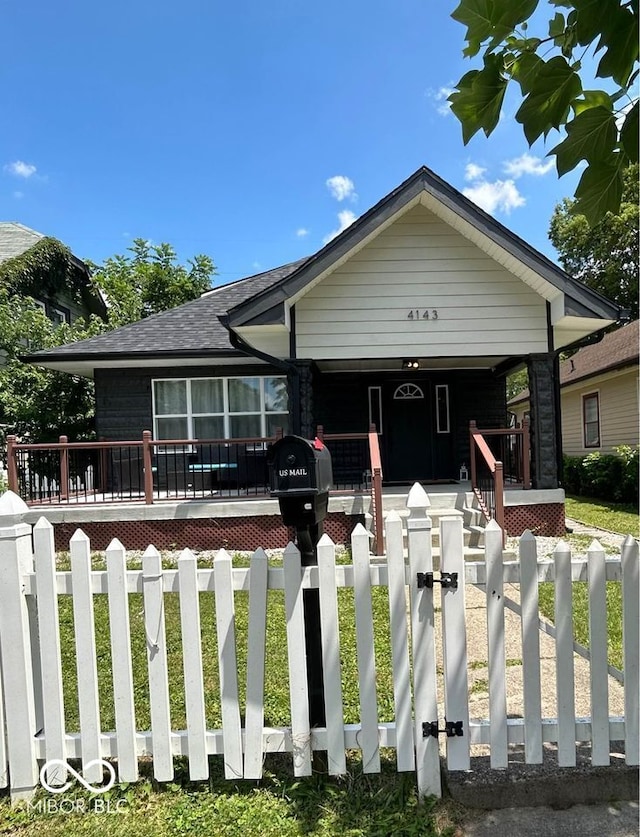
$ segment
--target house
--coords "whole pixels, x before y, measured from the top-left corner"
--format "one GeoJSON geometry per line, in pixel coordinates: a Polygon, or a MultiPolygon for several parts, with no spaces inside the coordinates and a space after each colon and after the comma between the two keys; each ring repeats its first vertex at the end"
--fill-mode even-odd
{"type": "MultiPolygon", "coordinates": [[[[599,342],[585,346],[560,364],[560,387],[562,426],[562,447],[565,454],[572,456],[584,456],[590,452],[612,453],[618,445],[638,445],[640,417],[638,402],[639,342],[639,322],[637,320],[606,334],[599,342]]],[[[530,392],[526,389],[509,401],[508,407],[519,422],[530,410],[530,392]]]]}
{"type": "Polygon", "coordinates": [[[78,318],[94,314],[102,318],[106,317],[105,300],[91,288],[89,268],[58,241],[17,222],[1,221],[0,226],[0,281],[2,281],[3,267],[5,271],[13,264],[18,268],[20,258],[39,252],[43,260],[47,259],[51,265],[46,277],[38,281],[29,279],[11,282],[12,291],[33,298],[55,324],[74,322],[78,318]]]}
{"type": "Polygon", "coordinates": [[[613,324],[624,315],[619,307],[576,280],[423,166],[319,251],[309,257],[213,290],[196,300],[95,338],[30,355],[29,362],[95,379],[98,436],[111,440],[139,439],[148,428],[156,439],[232,438],[271,435],[276,427],[311,438],[318,424],[328,433],[363,432],[373,423],[379,431],[384,478],[388,484],[456,480],[470,459],[470,420],[482,429],[507,428],[506,373],[523,362],[528,366],[531,394],[531,491],[525,502],[544,516],[552,505],[563,523],[563,494],[559,489],[560,446],[558,400],[558,353],[613,324]]]}

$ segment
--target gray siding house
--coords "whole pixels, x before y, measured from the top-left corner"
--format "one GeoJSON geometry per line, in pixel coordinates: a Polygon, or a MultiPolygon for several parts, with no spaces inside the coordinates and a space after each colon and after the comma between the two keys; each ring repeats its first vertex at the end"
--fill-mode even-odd
{"type": "Polygon", "coordinates": [[[108,440],[136,440],[148,428],[156,439],[232,438],[271,435],[276,427],[312,438],[318,424],[328,433],[364,432],[374,423],[379,432],[385,482],[398,483],[456,480],[470,455],[469,422],[475,420],[479,428],[507,427],[505,375],[524,363],[529,370],[533,490],[558,489],[561,457],[558,373],[558,353],[613,324],[624,314],[617,306],[577,281],[423,166],[318,252],[306,258],[213,290],[194,301],[93,339],[37,353],[28,358],[31,363],[95,378],[97,434],[108,440]]]}

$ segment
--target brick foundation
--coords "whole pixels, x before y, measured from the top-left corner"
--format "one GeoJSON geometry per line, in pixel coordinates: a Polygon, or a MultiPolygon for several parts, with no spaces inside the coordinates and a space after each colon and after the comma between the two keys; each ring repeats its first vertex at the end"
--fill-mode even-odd
{"type": "Polygon", "coordinates": [[[563,503],[550,503],[546,504],[510,506],[506,506],[504,510],[505,516],[505,528],[509,536],[518,537],[528,528],[535,535],[547,537],[561,537],[566,533],[565,518],[565,508],[563,503]]]}
{"type": "MultiPolygon", "coordinates": [[[[226,549],[230,551],[251,551],[261,547],[267,549],[283,548],[294,539],[295,530],[283,525],[280,517],[276,515],[193,519],[176,519],[133,521],[85,522],[81,524],[64,523],[54,524],[56,550],[68,550],[70,538],[79,527],[90,539],[92,549],[104,550],[115,537],[129,550],[144,550],[150,543],[159,549],[181,550],[187,547],[196,551],[226,549]]],[[[363,516],[330,512],[324,522],[324,531],[337,544],[349,543],[352,530],[359,523],[364,523],[363,516]]]]}

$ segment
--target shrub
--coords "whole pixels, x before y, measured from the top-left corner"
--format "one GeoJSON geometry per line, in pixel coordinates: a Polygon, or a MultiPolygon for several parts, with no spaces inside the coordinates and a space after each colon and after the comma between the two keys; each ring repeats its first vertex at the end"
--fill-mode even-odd
{"type": "Polygon", "coordinates": [[[626,445],[614,448],[615,454],[590,453],[584,457],[564,456],[564,487],[567,492],[581,496],[595,497],[617,502],[638,503],[639,449],[626,445]]]}

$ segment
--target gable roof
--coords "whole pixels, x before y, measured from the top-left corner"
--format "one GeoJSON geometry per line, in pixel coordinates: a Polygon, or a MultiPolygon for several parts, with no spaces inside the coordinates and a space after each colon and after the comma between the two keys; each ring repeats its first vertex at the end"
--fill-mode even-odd
{"type": "Polygon", "coordinates": [[[421,203],[458,231],[546,298],[563,300],[565,316],[585,318],[587,333],[605,327],[622,315],[619,307],[571,277],[556,265],[478,207],[426,167],[421,168],[314,255],[218,288],[193,301],[92,339],[32,354],[26,360],[58,368],[63,364],[71,372],[69,361],[92,362],[148,360],[170,358],[243,357],[231,344],[228,328],[286,323],[286,305],[292,303],[324,275],[345,260],[412,206],[421,203]]]}
{"type": "MultiPolygon", "coordinates": [[[[560,386],[562,387],[606,373],[639,363],[640,321],[636,320],[604,336],[601,341],[584,347],[560,364],[560,386]]],[[[530,397],[529,389],[524,389],[509,401],[509,407],[528,401],[530,397]]]]}
{"type": "Polygon", "coordinates": [[[304,259],[220,287],[206,293],[197,299],[98,336],[63,346],[37,352],[25,357],[27,361],[40,362],[71,359],[80,361],[85,360],[162,357],[200,357],[206,355],[243,356],[231,347],[227,329],[220,323],[219,316],[224,314],[235,305],[278,282],[302,263],[304,259]]]}
{"type": "Polygon", "coordinates": [[[336,237],[279,282],[235,306],[229,313],[229,322],[232,327],[262,323],[267,312],[278,312],[281,304],[301,293],[320,276],[337,265],[358,247],[378,233],[400,213],[422,199],[429,208],[483,249],[496,260],[508,264],[515,274],[526,280],[527,270],[565,294],[565,313],[578,316],[595,317],[616,321],[624,314],[620,307],[575,279],[427,168],[423,166],[336,237]]]}

